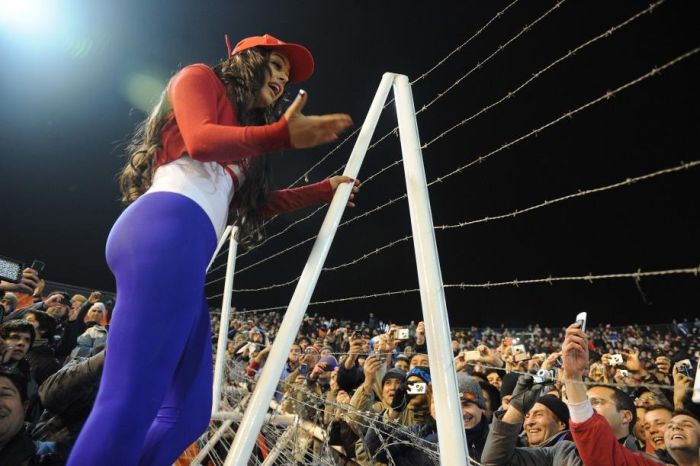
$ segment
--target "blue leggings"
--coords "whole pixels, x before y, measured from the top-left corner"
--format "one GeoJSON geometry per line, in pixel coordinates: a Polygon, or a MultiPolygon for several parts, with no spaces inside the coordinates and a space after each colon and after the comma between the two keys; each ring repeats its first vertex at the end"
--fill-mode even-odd
{"type": "Polygon", "coordinates": [[[215,248],[216,236],[210,220],[201,207],[188,198],[175,193],[157,192],[143,196],[125,210],[116,222],[108,238],[106,250],[107,260],[117,282],[117,304],[110,324],[105,365],[96,402],[71,454],[68,465],[89,466],[169,465],[208,427],[212,398],[212,365],[210,320],[204,294],[206,268],[215,248]]]}

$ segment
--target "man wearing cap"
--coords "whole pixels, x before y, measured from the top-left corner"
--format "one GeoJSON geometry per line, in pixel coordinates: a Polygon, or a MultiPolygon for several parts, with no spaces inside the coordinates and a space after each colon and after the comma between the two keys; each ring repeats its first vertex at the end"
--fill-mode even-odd
{"type": "Polygon", "coordinates": [[[570,440],[568,425],[569,414],[566,405],[558,398],[552,395],[542,395],[535,403],[525,416],[523,426],[527,441],[527,445],[531,447],[544,447],[553,445],[562,440],[570,440]]]}
{"type": "Polygon", "coordinates": [[[556,398],[550,395],[541,396],[546,387],[541,384],[535,384],[530,374],[520,376],[514,389],[507,410],[502,409],[495,413],[493,419],[481,460],[482,464],[491,466],[502,465],[521,465],[582,466],[582,462],[572,441],[564,439],[561,428],[565,422],[563,418],[567,417],[556,402],[556,398]],[[524,426],[528,442],[534,442],[528,447],[519,446],[519,434],[524,426]]]}
{"type": "Polygon", "coordinates": [[[378,369],[382,362],[377,356],[371,356],[366,359],[364,366],[364,381],[357,389],[353,395],[350,404],[359,411],[370,412],[376,414],[384,412],[391,406],[396,391],[399,387],[406,379],[406,375],[403,371],[393,368],[386,372],[382,378],[381,383],[381,397],[377,402],[374,387],[378,369]]]}
{"type": "MultiPolygon", "coordinates": [[[[482,454],[489,432],[489,421],[485,414],[487,408],[485,399],[478,383],[475,379],[464,373],[457,373],[457,379],[459,395],[462,408],[463,424],[464,425],[470,458],[480,461],[482,454]]],[[[431,415],[435,416],[433,403],[431,406],[431,415]]]]}
{"type": "Polygon", "coordinates": [[[392,407],[387,412],[387,419],[392,420],[401,418],[400,422],[405,425],[409,425],[422,423],[427,419],[429,410],[428,399],[428,388],[431,381],[430,368],[426,366],[419,366],[410,370],[406,375],[406,382],[396,390],[390,406],[392,407]]]}
{"type": "MultiPolygon", "coordinates": [[[[394,401],[397,392],[406,380],[406,374],[399,369],[393,368],[387,371],[381,379],[381,401],[374,402],[373,384],[377,369],[381,363],[378,357],[373,356],[368,358],[365,364],[365,380],[352,397],[350,404],[357,410],[349,413],[349,425],[357,432],[362,434],[365,438],[359,438],[355,445],[356,458],[360,464],[372,464],[375,450],[368,448],[376,443],[378,435],[375,424],[381,425],[389,421],[388,414],[394,401]],[[367,415],[375,415],[370,428],[367,428],[368,422],[367,415]]],[[[408,422],[409,410],[405,409],[400,415],[392,418],[393,422],[403,425],[411,425],[404,422],[408,422]]]]}

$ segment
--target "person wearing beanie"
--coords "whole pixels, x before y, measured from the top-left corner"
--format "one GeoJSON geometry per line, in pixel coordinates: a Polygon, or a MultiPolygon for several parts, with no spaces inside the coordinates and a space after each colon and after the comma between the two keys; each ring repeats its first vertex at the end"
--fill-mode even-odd
{"type": "MultiPolygon", "coordinates": [[[[486,401],[484,397],[479,383],[473,378],[464,373],[457,373],[457,383],[460,401],[462,408],[463,423],[467,441],[470,458],[480,461],[489,431],[489,421],[485,414],[487,408],[486,401]]],[[[431,414],[435,417],[434,408],[431,404],[431,414]]]]}
{"type": "Polygon", "coordinates": [[[535,382],[532,376],[508,373],[503,381],[503,388],[511,384],[510,376],[514,375],[518,377],[514,387],[510,388],[510,402],[506,408],[502,408],[494,414],[480,463],[487,465],[503,465],[524,464],[558,466],[583,466],[573,442],[566,438],[566,434],[558,434],[558,423],[565,424],[566,415],[562,413],[561,407],[557,402],[562,403],[556,397],[549,395],[541,395],[547,391],[547,386],[535,382]],[[536,444],[528,447],[519,435],[525,426],[527,439],[536,444]],[[551,426],[543,421],[538,423],[539,418],[551,418],[552,422],[551,426]],[[546,429],[542,424],[547,424],[546,429]]]}
{"type": "Polygon", "coordinates": [[[399,383],[403,383],[406,379],[406,372],[396,368],[391,368],[393,369],[388,370],[383,377],[381,383],[383,389],[386,383],[386,382],[393,379],[399,381],[399,383]]]}
{"type": "Polygon", "coordinates": [[[562,440],[570,440],[568,425],[569,413],[566,404],[556,397],[552,395],[542,395],[535,403],[525,416],[525,420],[523,426],[525,434],[527,438],[527,442],[530,447],[538,447],[551,446],[562,440]]]}

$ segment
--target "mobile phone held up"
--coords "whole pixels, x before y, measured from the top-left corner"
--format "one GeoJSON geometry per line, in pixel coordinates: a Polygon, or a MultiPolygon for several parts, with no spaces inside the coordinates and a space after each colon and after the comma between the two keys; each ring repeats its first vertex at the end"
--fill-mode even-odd
{"type": "Polygon", "coordinates": [[[0,280],[6,281],[14,283],[19,283],[22,278],[22,274],[23,266],[21,262],[8,258],[9,257],[0,256],[0,280]]]}
{"type": "Polygon", "coordinates": [[[576,321],[580,326],[581,330],[584,332],[586,331],[587,313],[588,312],[580,312],[576,317],[576,321]]]}
{"type": "Polygon", "coordinates": [[[309,371],[309,367],[308,365],[304,363],[305,364],[301,364],[299,368],[299,374],[303,376],[307,376],[309,371]]]}
{"type": "Polygon", "coordinates": [[[696,368],[694,384],[692,398],[691,398],[693,403],[700,403],[700,365],[696,360],[696,368]]]}
{"type": "Polygon", "coordinates": [[[43,273],[45,265],[46,264],[42,261],[35,259],[32,263],[30,267],[30,268],[34,270],[40,275],[43,273]]]}

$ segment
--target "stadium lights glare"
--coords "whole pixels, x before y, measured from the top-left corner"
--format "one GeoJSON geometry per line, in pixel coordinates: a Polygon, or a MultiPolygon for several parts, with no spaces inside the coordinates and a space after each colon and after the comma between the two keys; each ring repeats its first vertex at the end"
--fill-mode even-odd
{"type": "Polygon", "coordinates": [[[0,0],[0,28],[24,36],[44,36],[54,31],[57,22],[56,2],[48,0],[0,0]]]}

